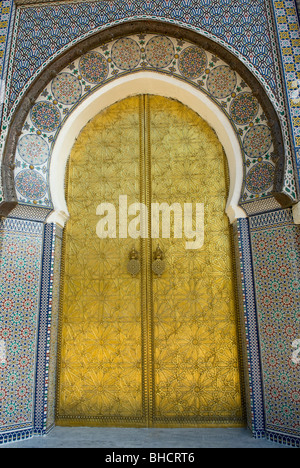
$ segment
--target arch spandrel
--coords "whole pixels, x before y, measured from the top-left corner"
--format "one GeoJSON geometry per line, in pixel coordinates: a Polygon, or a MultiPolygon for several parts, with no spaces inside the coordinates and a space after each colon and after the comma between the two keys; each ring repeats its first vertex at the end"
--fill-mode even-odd
{"type": "MultiPolygon", "coordinates": [[[[255,79],[249,74],[251,86],[236,69],[236,60],[229,65],[219,56],[206,38],[202,45],[157,32],[155,33],[142,33],[117,38],[90,50],[83,51],[56,74],[50,71],[40,79],[44,86],[35,98],[28,96],[24,102],[26,109],[17,114],[8,139],[4,158],[3,185],[6,193],[3,208],[10,202],[53,210],[56,214],[49,219],[67,219],[67,212],[63,203],[57,204],[57,191],[62,193],[63,179],[52,156],[59,150],[61,160],[66,161],[69,152],[70,122],[84,123],[89,112],[97,113],[105,107],[105,100],[114,88],[116,100],[136,93],[130,87],[142,80],[147,80],[147,86],[138,85],[141,92],[165,95],[180,100],[187,105],[188,96],[193,96],[191,107],[205,119],[207,110],[215,115],[208,121],[220,137],[228,159],[230,174],[230,192],[227,209],[231,222],[238,217],[291,204],[291,199],[286,195],[284,175],[285,167],[280,127],[276,114],[263,91],[259,92],[259,85],[253,88],[255,79]],[[163,86],[171,91],[169,96],[167,89],[158,91],[163,86]],[[91,105],[92,101],[97,102],[97,109],[91,105]],[[31,158],[23,155],[31,151],[31,158]],[[261,142],[266,143],[261,150],[261,142]],[[146,78],[144,73],[152,74],[146,78]],[[61,180],[59,189],[57,180],[61,180]]],[[[76,56],[74,50],[70,57],[76,56]]]]}

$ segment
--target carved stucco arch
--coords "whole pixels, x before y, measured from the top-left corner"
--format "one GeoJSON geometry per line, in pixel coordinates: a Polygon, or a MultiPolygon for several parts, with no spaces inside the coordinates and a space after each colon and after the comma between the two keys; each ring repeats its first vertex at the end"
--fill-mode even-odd
{"type": "MultiPolygon", "coordinates": [[[[155,21],[136,21],[109,28],[92,36],[71,48],[51,63],[40,75],[31,86],[17,108],[9,130],[4,153],[2,168],[2,181],[4,196],[4,201],[0,206],[0,215],[6,215],[18,202],[15,190],[13,172],[16,147],[26,117],[35,101],[44,88],[60,71],[74,60],[93,48],[123,36],[142,33],[156,33],[186,40],[218,56],[230,65],[250,86],[253,94],[258,100],[263,109],[272,131],[273,142],[277,156],[273,197],[283,206],[289,206],[293,203],[284,190],[284,177],[286,164],[280,122],[272,104],[262,86],[246,66],[225,48],[193,31],[173,25],[155,21]]],[[[148,88],[142,85],[139,76],[140,72],[122,81],[115,80],[114,86],[119,86],[119,98],[134,94],[127,86],[135,81],[140,85],[136,89],[146,93],[159,94],[153,87],[154,82],[161,89],[160,93],[169,97],[179,97],[179,100],[193,108],[190,96],[194,95],[195,102],[202,103],[204,97],[200,91],[184,83],[176,83],[174,76],[170,82],[169,93],[165,86],[168,80],[155,71],[150,78],[148,74],[148,88]]],[[[237,217],[243,217],[243,211],[238,206],[238,198],[237,194],[240,182],[236,176],[241,167],[240,157],[233,134],[231,140],[232,148],[226,151],[229,163],[231,179],[231,199],[228,204],[231,221],[237,217]],[[232,157],[228,156],[231,151],[232,157]]],[[[223,134],[220,141],[226,147],[225,136],[227,128],[227,140],[230,133],[230,122],[220,124],[220,113],[215,106],[214,110],[215,118],[219,123],[215,125],[210,121],[211,126],[215,129],[219,137],[223,134]]],[[[92,111],[94,115],[104,108],[105,99],[99,101],[98,98],[108,98],[110,90],[108,85],[102,88],[97,95],[92,93],[99,106],[98,112],[92,111]]],[[[58,213],[62,213],[61,224],[67,215],[66,208],[62,201],[54,206],[58,218],[49,218],[53,220],[59,218],[58,213]]],[[[51,164],[50,185],[55,169],[55,158],[57,141],[53,149],[54,158],[51,164]]],[[[57,139],[59,143],[68,130],[68,118],[57,139]]],[[[82,111],[93,108],[87,105],[87,98],[85,105],[77,107],[82,111]]],[[[79,118],[82,128],[87,121],[83,115],[79,118]]],[[[57,174],[61,181],[60,192],[62,191],[63,176],[64,172],[57,174]]],[[[205,118],[207,114],[200,113],[200,107],[196,105],[195,111],[205,118]]],[[[70,119],[78,117],[79,114],[77,110],[72,117],[72,112],[70,119]]],[[[71,131],[66,137],[73,139],[71,131]]],[[[51,193],[56,197],[52,188],[56,186],[52,184],[51,193]]],[[[114,103],[111,98],[107,102],[114,103]]],[[[212,103],[206,108],[213,107],[212,103]]]]}

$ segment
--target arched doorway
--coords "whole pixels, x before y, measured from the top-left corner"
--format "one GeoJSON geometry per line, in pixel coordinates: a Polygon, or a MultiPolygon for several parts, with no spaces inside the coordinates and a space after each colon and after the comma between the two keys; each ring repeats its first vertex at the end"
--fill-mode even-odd
{"type": "Polygon", "coordinates": [[[70,158],[67,185],[67,200],[70,217],[65,230],[64,275],[58,381],[57,424],[75,425],[164,426],[229,426],[244,425],[238,352],[237,317],[233,271],[230,227],[225,211],[228,188],[224,151],[215,133],[199,115],[177,101],[154,95],[139,95],[117,102],[100,113],[85,126],[74,145],[70,158]],[[172,217],[170,236],[161,234],[153,239],[153,203],[172,205],[178,217],[172,217]],[[97,208],[104,202],[116,207],[116,227],[108,238],[99,238],[99,221],[105,212],[97,208]],[[127,234],[119,205],[125,201],[126,197],[126,222],[131,233],[138,233],[139,226],[132,203],[143,203],[147,212],[147,228],[141,237],[127,234]],[[141,268],[128,271],[127,267],[133,247],[141,268]],[[158,241],[165,263],[163,271],[153,270],[154,261],[159,259],[158,241]],[[193,222],[189,227],[184,205],[189,204],[194,210],[193,222]],[[205,234],[196,248],[187,248],[187,243],[205,234]],[[195,203],[204,208],[204,218],[195,216],[195,203]]]}
{"type": "MultiPolygon", "coordinates": [[[[288,153],[288,141],[285,121],[281,119],[268,92],[261,83],[240,61],[241,57],[235,57],[222,47],[197,32],[163,22],[131,21],[102,31],[90,38],[74,44],[69,50],[53,59],[43,72],[37,75],[34,84],[25,91],[8,129],[2,165],[2,174],[4,197],[0,207],[2,217],[10,212],[8,221],[22,227],[27,221],[38,220],[44,228],[44,233],[39,232],[39,241],[43,241],[43,261],[32,287],[36,290],[40,287],[39,321],[32,333],[32,342],[37,344],[36,359],[30,370],[36,373],[36,389],[31,394],[30,426],[25,438],[34,434],[45,434],[54,424],[55,366],[56,358],[56,337],[59,295],[59,276],[62,228],[69,215],[64,202],[64,170],[70,151],[79,132],[87,122],[107,106],[127,96],[144,93],[157,94],[177,99],[192,109],[206,120],[216,132],[228,160],[230,179],[230,187],[226,212],[234,226],[234,241],[236,250],[243,347],[248,424],[255,437],[282,437],[283,429],[294,435],[296,431],[291,418],[283,428],[275,413],[285,400],[284,393],[278,400],[277,393],[266,391],[265,382],[272,388],[280,389],[281,383],[278,374],[274,372],[269,380],[269,371],[275,371],[266,356],[277,353],[276,343],[270,339],[267,346],[260,346],[269,330],[263,326],[263,319],[270,319],[269,313],[259,315],[262,293],[272,294],[274,298],[277,294],[270,286],[259,289],[260,275],[254,268],[256,261],[261,255],[254,252],[252,241],[252,234],[254,227],[261,231],[262,238],[273,225],[279,226],[282,220],[288,224],[292,222],[288,211],[282,210],[281,206],[289,206],[295,200],[293,171],[288,153]],[[275,166],[274,194],[279,203],[255,197],[250,210],[244,211],[241,197],[247,169],[252,170],[244,163],[241,130],[233,124],[229,114],[207,96],[193,80],[185,80],[180,70],[173,75],[155,67],[131,70],[112,74],[95,89],[87,90],[83,100],[66,114],[61,104],[55,104],[61,110],[62,124],[55,134],[42,135],[48,140],[48,157],[44,167],[38,166],[37,170],[43,175],[45,187],[49,190],[49,204],[43,208],[42,200],[27,196],[22,200],[16,192],[14,177],[24,161],[18,159],[18,141],[32,131],[30,120],[32,107],[47,95],[52,100],[50,89],[57,74],[64,72],[70,73],[72,62],[95,47],[106,47],[108,42],[114,43],[122,36],[142,33],[166,35],[189,42],[184,44],[184,49],[194,45],[219,56],[231,68],[238,73],[262,106],[273,136],[276,160],[275,166]]],[[[284,322],[272,321],[278,336],[284,336],[285,325],[290,319],[289,311],[283,310],[284,322]]],[[[290,350],[287,346],[283,355],[283,361],[292,382],[296,383],[295,370],[289,365],[290,350]]],[[[34,167],[28,167],[27,175],[30,181],[36,172],[34,167]]],[[[268,236],[266,255],[275,246],[268,236]]],[[[16,386],[7,386],[9,400],[16,386]]],[[[21,427],[23,437],[23,426],[15,426],[15,422],[8,430],[15,431],[21,427]]],[[[266,262],[274,270],[277,265],[266,262]]],[[[30,387],[35,380],[31,378],[30,387]]]]}

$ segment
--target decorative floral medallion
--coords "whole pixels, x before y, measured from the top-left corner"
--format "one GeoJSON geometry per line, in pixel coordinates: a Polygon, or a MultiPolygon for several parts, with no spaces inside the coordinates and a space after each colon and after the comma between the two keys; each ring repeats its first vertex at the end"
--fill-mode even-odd
{"type": "Polygon", "coordinates": [[[198,47],[190,46],[183,50],[180,55],[179,60],[179,70],[181,74],[187,78],[193,79],[197,78],[204,73],[207,63],[207,58],[206,54],[204,50],[198,47]]]}
{"type": "Polygon", "coordinates": [[[109,67],[106,58],[101,54],[99,52],[91,51],[81,57],[79,63],[79,67],[82,77],[90,83],[97,83],[102,81],[106,79],[109,71],[109,67]]]}
{"type": "MultiPolygon", "coordinates": [[[[214,99],[216,103],[227,116],[229,114],[231,122],[236,125],[235,129],[243,146],[243,154],[245,166],[245,175],[241,200],[246,203],[251,194],[247,189],[246,178],[253,165],[262,161],[264,155],[264,161],[272,162],[269,152],[273,151],[271,132],[263,116],[263,110],[247,83],[227,64],[214,54],[188,42],[160,34],[141,34],[112,40],[77,58],[47,85],[32,108],[23,126],[23,133],[33,133],[32,124],[36,126],[37,136],[20,141],[16,167],[24,169],[24,161],[36,167],[51,156],[51,148],[59,130],[63,117],[78,103],[94,91],[96,86],[110,82],[116,77],[139,70],[152,69],[177,76],[191,84],[196,84],[214,99]],[[40,135],[48,145],[48,153],[41,140],[37,140],[40,135]],[[63,105],[70,105],[70,109],[63,108],[63,105]],[[43,135],[48,132],[53,135],[43,135]]],[[[48,184],[46,167],[44,173],[40,172],[48,184]]],[[[247,184],[251,187],[251,173],[247,184]]],[[[263,197],[269,195],[262,192],[263,197]]]]}
{"type": "Polygon", "coordinates": [[[146,53],[146,58],[148,62],[152,67],[159,68],[163,68],[169,65],[173,59],[175,54],[174,47],[171,40],[167,37],[163,36],[155,36],[149,40],[147,44],[145,49],[146,53]]]}
{"type": "Polygon", "coordinates": [[[272,138],[270,128],[265,125],[258,125],[251,128],[246,134],[244,140],[244,148],[245,152],[248,156],[252,158],[256,158],[261,156],[265,154],[269,149],[272,143],[272,138]]]}
{"type": "Polygon", "coordinates": [[[30,115],[32,123],[41,131],[48,133],[56,130],[60,123],[60,113],[54,104],[44,101],[39,101],[32,107],[30,115]]]}
{"type": "Polygon", "coordinates": [[[115,42],[112,48],[111,52],[111,56],[114,63],[117,67],[123,70],[129,70],[135,68],[138,64],[140,60],[141,53],[140,48],[136,41],[132,39],[127,37],[128,38],[122,38],[115,42]]]}
{"type": "Polygon", "coordinates": [[[35,165],[39,165],[44,163],[48,159],[49,155],[49,148],[47,142],[43,138],[38,135],[32,134],[28,134],[23,136],[20,140],[18,144],[18,151],[22,159],[29,164],[35,165]]]}
{"type": "Polygon", "coordinates": [[[246,179],[246,185],[249,191],[255,194],[258,194],[266,191],[272,186],[274,177],[275,169],[272,164],[267,162],[262,162],[264,163],[259,163],[254,165],[250,170],[246,179]]]}
{"type": "Polygon", "coordinates": [[[250,123],[254,119],[257,114],[259,107],[258,100],[251,94],[253,93],[245,92],[239,94],[232,102],[230,108],[230,114],[232,119],[236,124],[241,125],[246,125],[250,123]]]}
{"type": "Polygon", "coordinates": [[[31,200],[37,200],[42,199],[46,192],[46,183],[42,176],[38,172],[30,170],[24,170],[19,173],[16,178],[16,187],[22,196],[31,200]]]}
{"type": "Polygon", "coordinates": [[[208,76],[207,82],[207,86],[208,90],[215,98],[222,99],[230,95],[234,91],[236,84],[237,80],[236,73],[229,67],[225,65],[221,65],[211,70],[208,76]]]}
{"type": "Polygon", "coordinates": [[[71,105],[75,103],[80,98],[81,94],[81,86],[80,82],[77,77],[69,73],[61,73],[55,77],[52,81],[52,93],[56,100],[62,103],[67,105],[71,105]]]}

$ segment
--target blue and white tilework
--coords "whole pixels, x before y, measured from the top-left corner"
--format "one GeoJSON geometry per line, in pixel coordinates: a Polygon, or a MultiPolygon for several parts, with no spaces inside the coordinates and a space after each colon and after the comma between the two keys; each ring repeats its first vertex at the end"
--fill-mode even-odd
{"type": "MultiPolygon", "coordinates": [[[[104,2],[65,2],[41,4],[25,4],[17,8],[13,33],[11,58],[7,67],[8,77],[4,100],[4,110],[0,141],[0,155],[3,150],[8,127],[16,107],[28,88],[41,71],[57,56],[78,42],[101,30],[117,24],[138,19],[152,19],[168,22],[191,29],[216,41],[238,57],[262,83],[280,118],[284,135],[287,162],[284,192],[293,199],[297,199],[293,170],[293,152],[289,140],[289,131],[280,72],[278,52],[276,46],[276,33],[273,26],[272,5],[276,11],[281,9],[281,4],[291,3],[295,0],[277,2],[270,0],[188,0],[182,1],[172,0],[128,0],[114,1],[104,2]]],[[[31,179],[30,186],[38,184],[39,190],[30,195],[35,198],[43,193],[47,199],[46,188],[39,176],[27,173],[19,176],[24,181],[25,175],[31,179]]],[[[259,169],[259,177],[270,176],[270,166],[265,165],[252,171],[252,179],[257,177],[255,171],[259,169]]]]}
{"type": "Polygon", "coordinates": [[[15,8],[12,0],[2,0],[0,3],[0,121],[1,121],[4,104],[4,100],[6,84],[6,75],[8,66],[9,58],[9,54],[12,32],[12,27],[14,19],[15,8]]]}
{"type": "MultiPolygon", "coordinates": [[[[235,126],[244,154],[244,202],[260,197],[268,199],[272,186],[268,185],[272,172],[272,145],[260,105],[248,96],[253,92],[230,67],[212,54],[195,50],[192,44],[163,36],[141,35],[132,37],[124,37],[95,49],[67,66],[45,87],[26,118],[17,148],[15,176],[19,205],[10,218],[0,220],[0,443],[45,433],[54,424],[55,378],[62,230],[54,225],[44,225],[43,221],[51,209],[48,174],[52,147],[58,132],[70,113],[88,94],[114,77],[148,67],[187,80],[207,94],[221,107],[235,126]],[[40,210],[41,214],[32,221],[30,210],[40,210]],[[226,93],[218,83],[222,76],[226,81],[226,93]],[[131,46],[131,56],[119,53],[131,46]],[[240,110],[246,102],[248,111],[244,115],[240,110]],[[159,55],[158,46],[166,52],[159,55]],[[197,62],[197,71],[192,65],[197,62]]],[[[1,157],[7,132],[17,106],[35,79],[60,54],[91,35],[111,26],[139,19],[153,19],[185,27],[217,42],[239,58],[261,83],[279,116],[286,148],[288,181],[286,186],[296,201],[296,189],[293,176],[293,158],[295,152],[298,171],[300,175],[300,28],[294,0],[121,0],[30,3],[15,8],[11,0],[1,0],[0,5],[0,79],[6,82],[1,122],[0,151],[1,157]]],[[[238,270],[247,400],[249,425],[255,437],[262,437],[299,446],[299,364],[300,357],[299,314],[299,227],[293,224],[291,210],[276,210],[237,221],[235,235],[238,270]]]]}
{"type": "Polygon", "coordinates": [[[250,231],[258,326],[265,414],[265,424],[266,434],[275,441],[283,438],[294,439],[294,445],[300,445],[300,392],[299,383],[300,361],[300,267],[300,228],[294,224],[291,210],[282,210],[250,217],[250,231]]]}
{"type": "Polygon", "coordinates": [[[180,78],[210,97],[230,121],[236,132],[244,159],[244,183],[241,195],[241,203],[250,203],[257,199],[272,199],[272,194],[275,165],[275,154],[269,125],[261,105],[246,82],[230,66],[213,54],[195,46],[191,43],[162,35],[146,34],[139,34],[118,39],[93,49],[71,63],[56,76],[42,91],[27,116],[18,142],[15,163],[15,185],[19,202],[23,204],[42,206],[48,208],[52,206],[49,185],[49,170],[52,150],[59,132],[72,112],[93,92],[116,78],[143,70],[151,70],[180,78]]]}
{"type": "Polygon", "coordinates": [[[56,392],[56,368],[57,360],[58,338],[59,310],[60,312],[60,291],[61,269],[61,260],[63,239],[62,238],[63,234],[62,229],[57,226],[54,226],[54,232],[55,236],[52,242],[53,247],[52,250],[53,252],[52,257],[53,261],[52,278],[52,291],[51,314],[51,329],[49,345],[49,362],[47,384],[47,413],[43,428],[46,432],[55,425],[55,414],[56,392]]]}
{"type": "Polygon", "coordinates": [[[292,132],[292,136],[298,173],[298,177],[300,177],[300,35],[299,18],[295,0],[287,0],[279,1],[273,0],[274,14],[276,23],[278,39],[283,67],[283,72],[287,98],[287,102],[292,132]]]}
{"type": "Polygon", "coordinates": [[[273,52],[268,29],[268,17],[267,6],[263,0],[187,0],[183,1],[171,0],[122,0],[118,1],[92,2],[84,2],[32,5],[18,9],[16,20],[16,28],[14,38],[14,46],[15,52],[8,103],[8,108],[12,108],[20,95],[39,70],[45,67],[51,58],[80,40],[106,27],[126,21],[138,19],[155,19],[186,26],[214,39],[225,46],[251,67],[264,83],[271,93],[277,94],[277,82],[273,52]]]}
{"type": "Polygon", "coordinates": [[[265,436],[265,419],[263,399],[263,393],[261,377],[261,368],[259,343],[255,289],[253,271],[253,262],[252,258],[249,225],[249,219],[238,219],[234,230],[235,244],[235,255],[237,272],[239,284],[238,292],[239,300],[240,317],[243,358],[243,364],[245,383],[247,418],[248,423],[253,434],[257,438],[261,438],[265,436]]]}
{"type": "Polygon", "coordinates": [[[56,376],[57,349],[58,331],[59,300],[60,286],[60,273],[62,238],[62,229],[52,224],[46,224],[44,231],[43,253],[41,283],[40,305],[38,331],[37,361],[36,364],[36,383],[34,401],[35,408],[34,413],[34,434],[44,435],[54,424],[56,376]]]}
{"type": "Polygon", "coordinates": [[[4,81],[5,75],[5,62],[7,57],[8,51],[8,43],[10,36],[9,32],[12,24],[13,18],[14,9],[12,0],[2,0],[0,3],[0,79],[4,81]]]}
{"type": "Polygon", "coordinates": [[[0,364],[0,442],[5,439],[5,432],[24,434],[31,432],[33,424],[35,379],[35,370],[37,346],[37,329],[39,317],[40,293],[40,280],[43,244],[43,223],[24,221],[16,219],[7,219],[0,222],[0,242],[1,246],[0,261],[0,339],[5,349],[5,357],[0,364]]]}

